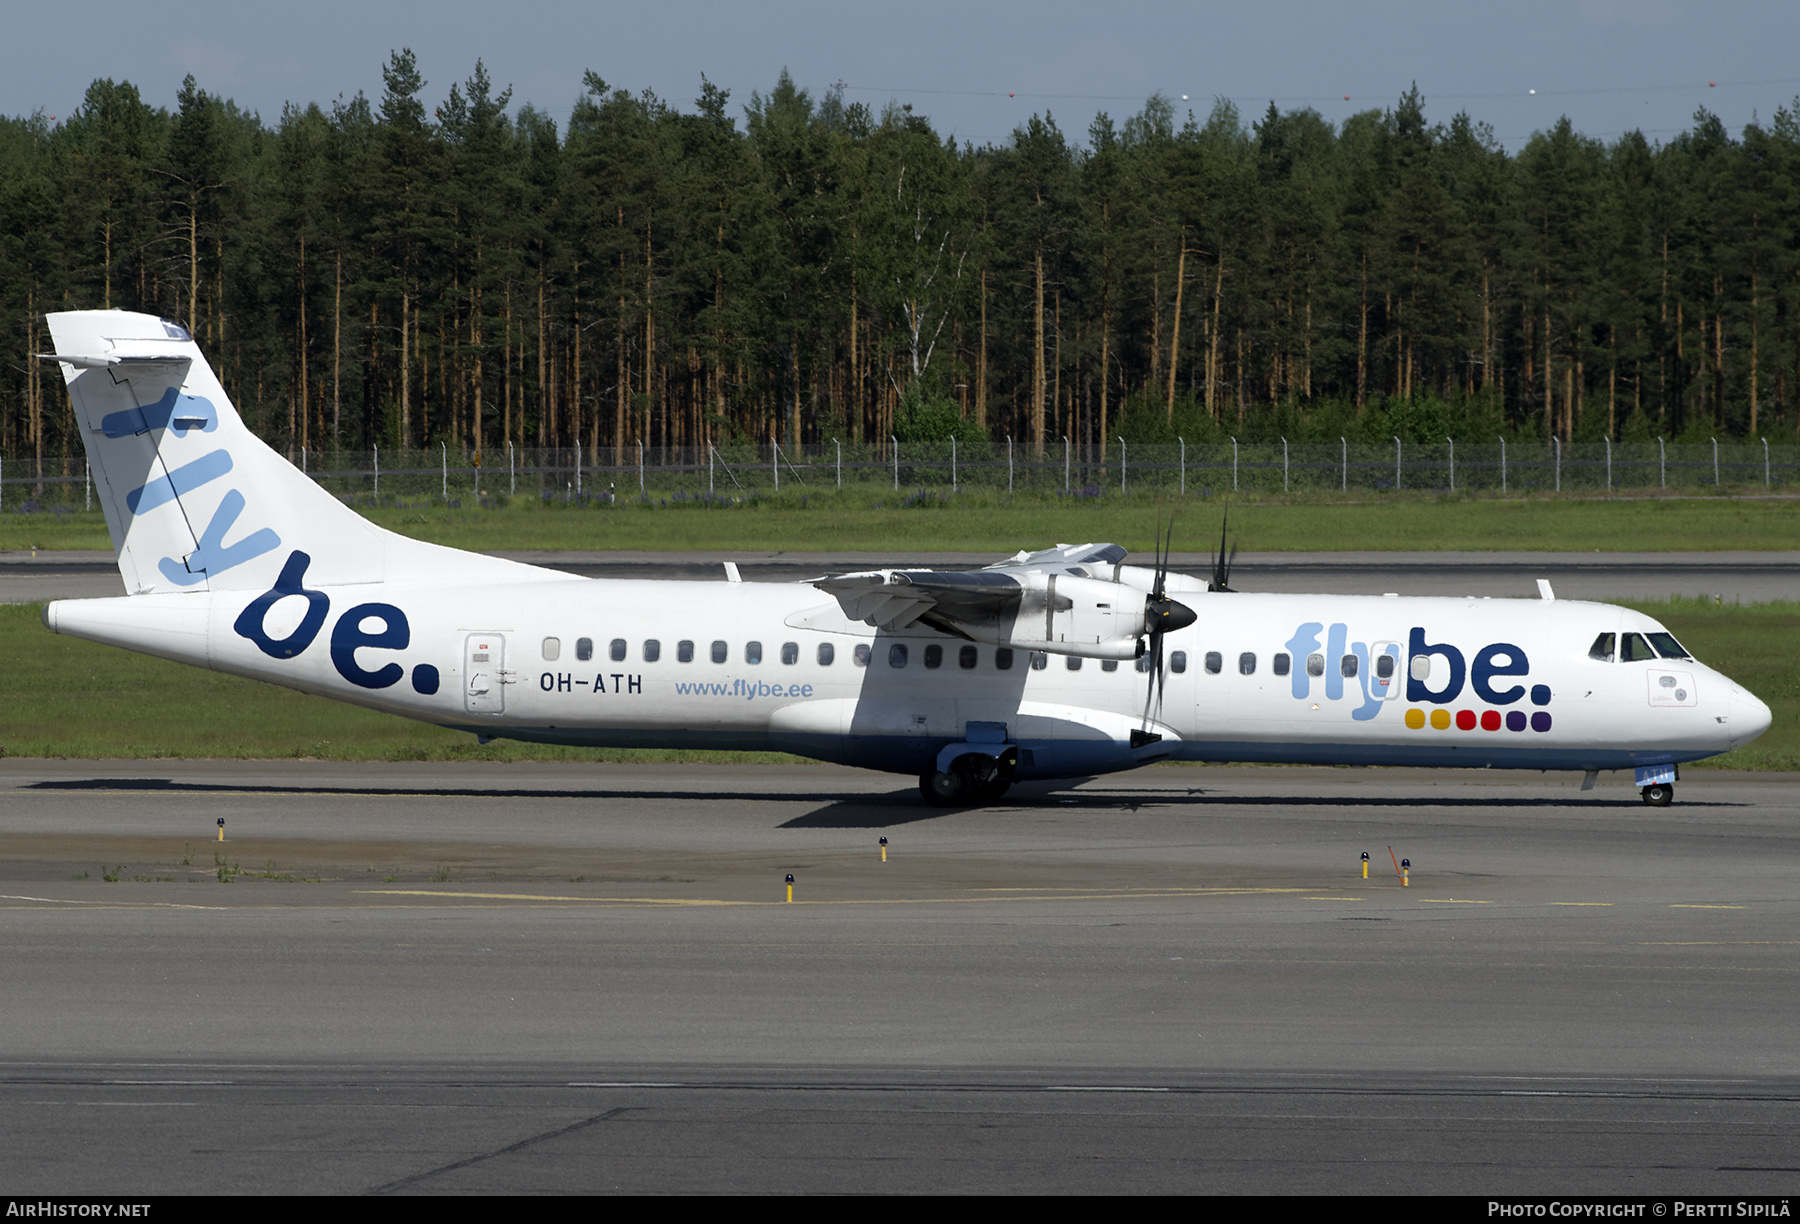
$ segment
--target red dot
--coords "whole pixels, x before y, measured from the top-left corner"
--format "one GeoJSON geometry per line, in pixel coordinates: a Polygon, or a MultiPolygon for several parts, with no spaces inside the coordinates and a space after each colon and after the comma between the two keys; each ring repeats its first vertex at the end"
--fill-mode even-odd
{"type": "Polygon", "coordinates": [[[1458,710],[1455,716],[1456,725],[1461,730],[1467,731],[1475,729],[1477,722],[1477,716],[1473,710],[1458,710]]]}
{"type": "Polygon", "coordinates": [[[1498,731],[1502,725],[1502,715],[1496,710],[1486,710],[1481,716],[1481,727],[1487,731],[1498,731]]]}

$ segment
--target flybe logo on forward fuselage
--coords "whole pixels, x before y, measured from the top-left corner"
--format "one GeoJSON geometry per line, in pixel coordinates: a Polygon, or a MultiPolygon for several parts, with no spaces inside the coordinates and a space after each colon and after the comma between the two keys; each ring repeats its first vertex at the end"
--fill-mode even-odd
{"type": "Polygon", "coordinates": [[[1549,705],[1552,691],[1543,683],[1528,685],[1530,666],[1525,650],[1509,642],[1492,642],[1467,655],[1456,645],[1428,642],[1425,627],[1412,627],[1404,646],[1398,641],[1352,642],[1344,623],[1307,622],[1298,626],[1277,666],[1286,666],[1293,699],[1340,701],[1347,695],[1362,698],[1352,717],[1360,722],[1374,718],[1387,702],[1403,698],[1408,706],[1404,721],[1410,729],[1422,727],[1522,731],[1548,731],[1551,715],[1541,709],[1529,716],[1511,707],[1527,700],[1537,708],[1549,705]],[[1446,710],[1464,700],[1466,690],[1471,708],[1446,710]],[[1441,707],[1428,712],[1422,706],[1441,707]]]}

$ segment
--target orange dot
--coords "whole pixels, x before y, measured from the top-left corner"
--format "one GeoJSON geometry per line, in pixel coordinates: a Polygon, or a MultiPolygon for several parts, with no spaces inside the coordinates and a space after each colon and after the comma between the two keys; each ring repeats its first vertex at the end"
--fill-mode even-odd
{"type": "Polygon", "coordinates": [[[1441,709],[1431,711],[1430,720],[1432,727],[1439,730],[1445,730],[1450,726],[1451,718],[1449,711],[1441,709]]]}
{"type": "Polygon", "coordinates": [[[1405,719],[1405,725],[1410,729],[1421,729],[1425,724],[1425,714],[1423,710],[1416,708],[1406,710],[1405,719]]]}

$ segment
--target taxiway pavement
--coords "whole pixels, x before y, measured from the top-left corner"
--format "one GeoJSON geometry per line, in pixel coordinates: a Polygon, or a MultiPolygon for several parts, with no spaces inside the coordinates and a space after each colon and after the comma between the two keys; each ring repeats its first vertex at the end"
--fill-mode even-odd
{"type": "Polygon", "coordinates": [[[14,1193],[598,1191],[1224,1191],[1789,1194],[1800,1175],[1792,1148],[1800,1107],[1793,1015],[1800,992],[1800,790],[1789,776],[1689,770],[1670,809],[1647,809],[1624,778],[1582,794],[1574,777],[1369,769],[1156,768],[1064,787],[1022,786],[995,808],[947,812],[922,807],[910,781],[823,766],[442,765],[0,761],[0,1180],[14,1193]],[[1389,854],[1413,864],[1404,887],[1389,854]]]}

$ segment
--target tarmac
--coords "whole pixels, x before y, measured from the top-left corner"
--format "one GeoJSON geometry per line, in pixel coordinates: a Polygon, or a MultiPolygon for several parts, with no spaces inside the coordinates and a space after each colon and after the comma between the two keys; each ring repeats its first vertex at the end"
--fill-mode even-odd
{"type": "Polygon", "coordinates": [[[1672,808],[1646,808],[1624,775],[1583,794],[1575,776],[1414,770],[1163,767],[1065,785],[1021,785],[991,809],[924,808],[910,780],[816,765],[494,765],[0,760],[0,1181],[12,1194],[736,1192],[1790,1194],[1799,1180],[1800,1070],[1792,1041],[1800,961],[1800,795],[1791,776],[1687,770],[1672,808]]]}

